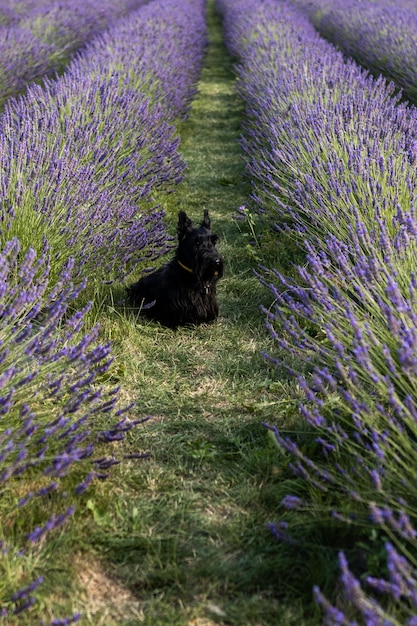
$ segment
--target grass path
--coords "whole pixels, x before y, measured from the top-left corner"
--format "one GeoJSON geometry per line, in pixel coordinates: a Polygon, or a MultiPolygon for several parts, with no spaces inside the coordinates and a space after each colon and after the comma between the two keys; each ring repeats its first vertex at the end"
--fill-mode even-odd
{"type": "Polygon", "coordinates": [[[169,201],[168,212],[175,230],[177,211],[183,207],[195,221],[201,219],[204,206],[210,210],[213,228],[221,237],[221,250],[226,260],[226,275],[219,285],[220,319],[213,325],[175,332],[105,307],[96,314],[106,337],[112,341],[115,361],[112,377],[122,387],[126,400],[136,399],[139,413],[154,417],[129,436],[129,447],[151,452],[149,460],[125,462],[108,480],[92,489],[85,497],[85,508],[72,531],[78,547],[71,564],[85,605],[82,623],[98,625],[209,626],[215,624],[252,625],[303,624],[298,601],[287,602],[289,588],[282,574],[282,553],[265,527],[279,512],[280,480],[275,451],[261,422],[285,412],[290,382],[281,382],[259,354],[271,345],[258,307],[269,298],[253,275],[254,258],[246,234],[232,218],[235,209],[246,202],[248,193],[238,141],[243,106],[235,91],[231,63],[222,44],[221,25],[209,1],[210,45],[192,113],[181,129],[182,150],[189,165],[184,183],[169,201]]]}

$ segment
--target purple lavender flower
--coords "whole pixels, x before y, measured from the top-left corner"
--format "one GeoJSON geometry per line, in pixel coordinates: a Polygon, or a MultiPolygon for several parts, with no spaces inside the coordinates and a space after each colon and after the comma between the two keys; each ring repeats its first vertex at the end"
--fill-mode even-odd
{"type": "MultiPolygon", "coordinates": [[[[416,616],[414,612],[417,608],[416,579],[416,572],[404,558],[399,556],[395,549],[390,544],[386,544],[389,575],[390,580],[378,579],[368,576],[366,580],[366,584],[377,591],[380,595],[387,595],[397,601],[404,600],[409,601],[403,603],[402,623],[412,626],[415,621],[416,616]]],[[[361,618],[361,622],[369,626],[377,625],[384,626],[396,626],[399,622],[380,604],[366,593],[358,580],[349,569],[345,554],[340,552],[339,559],[342,586],[350,607],[350,612],[361,618]]],[[[323,609],[325,622],[330,626],[357,624],[356,620],[352,622],[343,611],[332,605],[317,587],[314,590],[316,600],[323,609]]]]}
{"type": "Polygon", "coordinates": [[[68,626],[69,624],[76,623],[82,617],[81,613],[75,613],[74,615],[68,618],[56,619],[52,620],[51,625],[52,626],[68,626]]]}
{"type": "Polygon", "coordinates": [[[19,591],[14,593],[11,598],[13,602],[14,601],[26,599],[29,595],[31,593],[40,585],[43,583],[44,579],[42,576],[40,576],[28,586],[20,589],[19,591]]]}
{"type": "Polygon", "coordinates": [[[304,506],[304,504],[305,504],[303,500],[297,496],[291,495],[286,495],[281,502],[281,506],[282,506],[287,509],[298,509],[304,506]]]}

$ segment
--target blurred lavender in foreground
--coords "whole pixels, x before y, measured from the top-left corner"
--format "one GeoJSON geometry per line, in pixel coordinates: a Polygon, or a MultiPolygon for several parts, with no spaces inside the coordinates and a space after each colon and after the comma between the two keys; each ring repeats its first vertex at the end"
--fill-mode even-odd
{"type": "MultiPolygon", "coordinates": [[[[346,614],[355,612],[360,615],[362,622],[368,626],[416,626],[417,622],[417,569],[410,566],[409,562],[397,552],[391,544],[387,543],[386,548],[388,563],[389,580],[381,579],[368,576],[364,579],[366,586],[381,595],[388,595],[398,603],[402,603],[404,607],[409,607],[408,616],[404,615],[400,621],[364,592],[360,582],[349,569],[344,553],[339,553],[339,560],[341,572],[341,580],[349,607],[346,614]]],[[[317,600],[323,609],[325,616],[325,625],[330,626],[356,626],[358,622],[352,619],[330,603],[316,586],[314,593],[317,600]]]]}
{"type": "MultiPolygon", "coordinates": [[[[268,426],[281,453],[289,459],[288,466],[303,486],[303,494],[288,494],[281,502],[283,509],[314,520],[317,515],[328,520],[328,529],[355,528],[353,535],[372,554],[373,549],[386,558],[387,577],[370,576],[365,562],[354,575],[349,571],[345,554],[340,554],[341,590],[335,608],[315,589],[329,624],[417,624],[417,608],[412,589],[417,563],[415,473],[417,458],[417,300],[415,187],[416,110],[399,104],[383,80],[375,81],[319,38],[303,15],[285,3],[218,0],[229,48],[238,59],[239,88],[247,103],[248,120],[244,145],[249,171],[256,187],[254,198],[269,215],[298,242],[305,253],[305,264],[297,268],[298,278],[292,279],[266,267],[259,270],[259,279],[270,289],[274,304],[264,311],[267,327],[277,346],[277,354],[263,356],[273,365],[289,370],[305,398],[299,409],[307,431],[301,439],[274,424],[268,426]],[[374,547],[366,541],[372,532],[376,536],[374,547]]],[[[285,519],[270,527],[278,540],[297,545],[297,533],[285,519]]]]}
{"type": "Polygon", "coordinates": [[[206,35],[203,6],[200,0],[184,2],[178,5],[170,0],[156,0],[118,23],[75,60],[59,80],[47,82],[44,88],[33,86],[20,100],[9,100],[0,121],[0,198],[1,238],[3,242],[14,236],[39,251],[46,232],[51,249],[52,275],[72,256],[78,273],[99,280],[121,280],[140,263],[146,264],[167,250],[168,240],[160,209],[153,198],[155,191],[171,192],[182,179],[185,165],[178,151],[179,140],[172,122],[186,113],[193,95],[206,44],[206,35]]]}
{"type": "MultiPolygon", "coordinates": [[[[292,471],[306,483],[308,496],[301,501],[297,496],[288,496],[281,502],[284,509],[319,510],[341,526],[356,526],[358,538],[366,533],[367,528],[377,527],[380,544],[384,537],[394,544],[415,576],[415,566],[417,502],[414,494],[417,430],[417,400],[415,392],[417,381],[415,350],[417,344],[416,277],[410,276],[407,293],[404,275],[400,275],[394,264],[386,265],[378,258],[369,263],[364,254],[355,266],[349,259],[347,247],[333,238],[328,244],[329,252],[315,251],[313,244],[307,256],[307,266],[298,268],[299,280],[291,280],[274,271],[265,270],[260,278],[270,289],[276,300],[270,311],[264,310],[268,329],[280,349],[278,356],[264,355],[272,363],[284,368],[290,362],[299,386],[306,398],[299,408],[309,429],[312,443],[310,447],[300,446],[296,438],[286,436],[285,427],[269,426],[280,449],[288,454],[292,471]],[[301,373],[294,365],[301,360],[308,373],[301,373]]],[[[407,596],[402,590],[395,596],[389,584],[372,587],[367,578],[366,593],[375,590],[393,597],[398,604],[391,616],[400,619],[415,619],[415,607],[409,610],[407,596]]],[[[374,607],[364,624],[385,623],[372,620],[383,610],[372,597],[353,605],[361,612],[365,605],[374,607]]],[[[343,577],[341,583],[350,602],[350,593],[343,577]]],[[[339,624],[328,616],[328,624],[339,624]]]]}
{"type": "Polygon", "coordinates": [[[3,618],[18,613],[34,603],[33,593],[44,580],[37,578],[34,582],[24,583],[31,574],[29,555],[33,545],[42,543],[50,532],[61,527],[74,512],[74,499],[86,490],[93,480],[106,478],[109,468],[118,461],[111,456],[103,457],[102,446],[110,442],[123,439],[126,433],[142,420],[130,419],[127,409],[118,408],[118,389],[105,390],[99,384],[101,376],[108,371],[111,361],[109,346],[97,344],[97,328],[87,333],[82,329],[84,310],[71,314],[71,305],[84,285],[72,284],[73,264],[71,259],[62,270],[54,289],[49,293],[49,254],[47,249],[40,257],[30,248],[24,255],[16,238],[5,245],[0,255],[0,486],[2,493],[0,507],[1,529],[0,594],[3,618]],[[30,527],[32,516],[25,511],[43,499],[47,500],[46,507],[37,510],[37,526],[30,527]],[[77,477],[72,479],[71,495],[66,477],[70,474],[77,477]]]}

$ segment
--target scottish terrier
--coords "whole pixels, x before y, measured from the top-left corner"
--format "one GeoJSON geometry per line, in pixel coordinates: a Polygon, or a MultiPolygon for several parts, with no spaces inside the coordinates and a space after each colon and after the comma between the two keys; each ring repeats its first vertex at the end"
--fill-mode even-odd
{"type": "Polygon", "coordinates": [[[223,276],[224,264],[215,246],[219,236],[211,232],[208,210],[204,210],[204,218],[199,227],[194,226],[184,210],[178,213],[178,245],[174,258],[157,270],[143,277],[137,282],[128,287],[128,298],[134,306],[140,308],[141,314],[166,326],[174,328],[185,325],[211,322],[217,318],[219,310],[216,294],[216,283],[223,276]]]}

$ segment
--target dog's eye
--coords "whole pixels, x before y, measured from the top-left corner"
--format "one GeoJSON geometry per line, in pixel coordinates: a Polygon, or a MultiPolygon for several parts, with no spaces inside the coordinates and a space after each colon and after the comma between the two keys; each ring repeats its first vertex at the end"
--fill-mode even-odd
{"type": "Polygon", "coordinates": [[[215,234],[211,236],[211,241],[214,246],[217,242],[219,238],[218,235],[215,234]]]}

